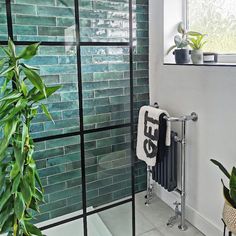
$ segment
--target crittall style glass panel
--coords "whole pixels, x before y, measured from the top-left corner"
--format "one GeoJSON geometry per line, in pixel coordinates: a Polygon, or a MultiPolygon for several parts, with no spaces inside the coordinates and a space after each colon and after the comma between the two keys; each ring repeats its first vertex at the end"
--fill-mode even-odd
{"type": "Polygon", "coordinates": [[[129,70],[129,49],[122,47],[82,47],[82,69],[83,91],[84,117],[85,129],[97,128],[121,124],[130,123],[130,77],[129,70]]]}
{"type": "Polygon", "coordinates": [[[54,0],[12,0],[12,13],[13,23],[14,39],[20,41],[75,41],[75,28],[74,5],[74,1],[54,0]]]}
{"type": "Polygon", "coordinates": [[[36,152],[34,156],[36,160],[36,164],[45,190],[45,203],[40,206],[41,213],[37,217],[37,222],[46,221],[52,219],[56,222],[59,220],[54,218],[62,216],[66,219],[72,216],[82,214],[82,199],[81,176],[80,140],[79,136],[74,136],[72,137],[64,138],[36,143],[36,152]]]}
{"type": "Polygon", "coordinates": [[[85,149],[86,171],[87,204],[88,210],[99,207],[105,204],[110,203],[116,200],[119,200],[131,195],[132,184],[131,183],[131,166],[130,143],[130,128],[120,128],[122,129],[117,129],[93,133],[85,135],[85,149]]]}
{"type": "Polygon", "coordinates": [[[34,138],[44,137],[59,134],[66,133],[70,133],[79,130],[79,112],[78,89],[77,66],[76,51],[75,47],[71,46],[40,46],[38,55],[34,59],[30,61],[24,62],[27,63],[38,68],[40,73],[47,85],[61,85],[62,87],[53,95],[45,102],[55,122],[50,121],[42,112],[39,108],[39,113],[36,119],[34,119],[31,131],[34,138]]]}
{"type": "MultiPolygon", "coordinates": [[[[149,45],[148,26],[148,1],[144,0],[135,0],[136,4],[133,5],[134,31],[134,56],[133,60],[134,72],[133,84],[134,100],[134,104],[133,108],[134,116],[135,132],[134,137],[136,137],[136,127],[138,119],[138,113],[141,106],[149,104],[149,81],[148,58],[149,45]]],[[[145,190],[146,186],[146,167],[145,163],[136,159],[135,170],[135,175],[136,179],[135,183],[136,191],[140,192],[141,191],[145,190]]]]}
{"type": "Polygon", "coordinates": [[[8,36],[7,23],[6,11],[6,7],[5,0],[0,0],[0,40],[7,40],[8,36]]]}
{"type": "Polygon", "coordinates": [[[127,203],[122,205],[97,213],[99,214],[92,215],[88,217],[88,235],[91,236],[123,236],[131,236],[132,234],[132,205],[131,203],[127,203]],[[94,225],[98,225],[95,229],[94,225]],[[100,219],[99,221],[98,217],[99,215],[100,219]],[[97,223],[95,222],[99,222],[99,226],[97,223]]]}
{"type": "Polygon", "coordinates": [[[80,0],[80,31],[81,41],[90,41],[97,42],[101,41],[106,42],[110,41],[119,42],[129,42],[129,0],[121,0],[123,1],[111,0],[107,1],[101,0],[80,0]]]}
{"type": "Polygon", "coordinates": [[[236,53],[236,0],[199,0],[188,0],[189,12],[189,29],[199,31],[208,35],[207,43],[205,46],[204,50],[207,51],[221,53],[236,53]]]}
{"type": "Polygon", "coordinates": [[[83,229],[83,219],[80,218],[80,219],[64,224],[48,229],[43,231],[43,235],[54,236],[67,236],[65,235],[72,236],[84,236],[83,229]]]}

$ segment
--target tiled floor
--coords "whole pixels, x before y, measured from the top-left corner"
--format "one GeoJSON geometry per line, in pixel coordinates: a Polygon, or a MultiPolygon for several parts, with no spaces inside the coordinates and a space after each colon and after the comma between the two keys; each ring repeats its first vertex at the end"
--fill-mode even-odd
{"type": "MultiPolygon", "coordinates": [[[[192,225],[188,224],[188,230],[183,232],[178,229],[178,224],[171,228],[166,227],[166,223],[170,217],[174,214],[173,210],[162,201],[156,197],[152,200],[152,204],[147,208],[144,204],[144,193],[140,193],[136,195],[136,232],[137,236],[205,236],[195,228],[192,225]]],[[[129,203],[106,211],[99,214],[101,218],[105,224],[111,232],[113,236],[131,236],[131,204],[129,203]]]]}

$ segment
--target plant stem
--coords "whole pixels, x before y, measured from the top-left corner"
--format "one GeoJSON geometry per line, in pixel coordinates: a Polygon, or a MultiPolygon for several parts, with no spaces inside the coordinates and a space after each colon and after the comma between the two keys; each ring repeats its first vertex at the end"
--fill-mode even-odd
{"type": "Polygon", "coordinates": [[[15,216],[14,223],[13,232],[13,236],[17,236],[18,228],[17,218],[15,216]]]}

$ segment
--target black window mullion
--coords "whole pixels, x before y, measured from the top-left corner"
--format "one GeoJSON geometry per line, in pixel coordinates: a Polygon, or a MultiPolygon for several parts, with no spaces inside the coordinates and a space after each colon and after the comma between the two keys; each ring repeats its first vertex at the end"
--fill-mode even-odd
{"type": "Polygon", "coordinates": [[[7,0],[5,1],[6,5],[6,13],[7,21],[8,37],[10,37],[13,41],[13,28],[12,17],[11,4],[11,0],[7,0]]]}
{"type": "Polygon", "coordinates": [[[82,75],[81,68],[82,70],[81,57],[81,52],[80,31],[80,11],[79,0],[74,0],[75,12],[75,23],[76,29],[75,27],[76,38],[77,60],[78,82],[78,86],[79,106],[80,126],[80,130],[81,134],[80,133],[81,151],[81,166],[82,186],[82,198],[83,216],[83,220],[84,236],[88,236],[87,219],[87,204],[86,187],[85,158],[85,149],[84,130],[83,109],[83,96],[82,91],[83,93],[82,84],[82,75]]]}
{"type": "Polygon", "coordinates": [[[130,63],[130,118],[131,124],[130,128],[131,136],[131,172],[132,192],[132,235],[135,236],[136,234],[135,214],[135,149],[134,142],[135,138],[134,137],[134,111],[133,113],[134,105],[134,100],[133,95],[134,97],[133,86],[133,81],[134,77],[133,68],[133,0],[129,0],[129,43],[130,63]]]}

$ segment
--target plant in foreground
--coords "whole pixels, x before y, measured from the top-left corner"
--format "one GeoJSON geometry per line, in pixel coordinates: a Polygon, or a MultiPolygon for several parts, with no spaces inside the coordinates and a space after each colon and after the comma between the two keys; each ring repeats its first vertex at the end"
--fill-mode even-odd
{"type": "Polygon", "coordinates": [[[223,185],[224,194],[225,198],[229,205],[236,209],[236,167],[233,167],[231,173],[231,174],[227,171],[225,167],[219,162],[215,160],[211,159],[211,160],[214,164],[220,168],[220,169],[226,176],[229,180],[229,188],[226,187],[223,181],[224,180],[221,180],[223,185]]]}
{"type": "Polygon", "coordinates": [[[39,42],[26,47],[17,55],[15,46],[10,38],[7,47],[1,47],[5,55],[0,61],[0,79],[4,81],[1,91],[0,106],[0,129],[2,134],[2,138],[0,142],[0,233],[6,233],[10,236],[42,235],[41,231],[31,223],[33,210],[39,212],[39,203],[43,201],[43,188],[37,171],[35,162],[33,158],[34,148],[34,143],[30,133],[31,122],[37,115],[38,108],[40,107],[47,117],[52,120],[52,118],[46,107],[42,102],[60,88],[60,86],[55,86],[47,87],[38,73],[38,69],[25,64],[25,61],[29,60],[35,56],[39,47],[39,42]]]}

